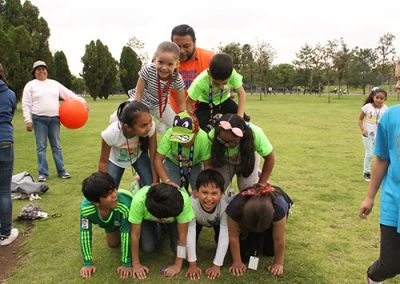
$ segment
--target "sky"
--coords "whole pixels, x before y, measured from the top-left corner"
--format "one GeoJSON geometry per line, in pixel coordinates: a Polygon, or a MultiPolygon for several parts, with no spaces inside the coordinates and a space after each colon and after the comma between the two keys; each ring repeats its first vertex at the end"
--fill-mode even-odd
{"type": "Polygon", "coordinates": [[[171,30],[176,25],[187,24],[193,27],[196,33],[197,46],[216,51],[218,47],[233,42],[254,45],[262,41],[270,44],[277,53],[272,64],[292,63],[301,47],[306,43],[314,46],[318,43],[325,45],[328,40],[343,38],[345,43],[350,47],[375,48],[378,44],[379,38],[388,32],[396,35],[395,46],[399,56],[400,52],[400,0],[336,0],[328,1],[305,0],[301,1],[278,0],[274,1],[258,0],[204,0],[200,1],[122,0],[30,0],[39,10],[41,15],[48,23],[51,33],[49,41],[51,51],[64,51],[71,71],[76,76],[82,71],[81,57],[85,54],[85,47],[92,40],[100,39],[109,49],[115,59],[119,60],[122,49],[131,37],[139,38],[145,45],[145,50],[150,57],[154,53],[159,43],[170,39],[171,30]]]}

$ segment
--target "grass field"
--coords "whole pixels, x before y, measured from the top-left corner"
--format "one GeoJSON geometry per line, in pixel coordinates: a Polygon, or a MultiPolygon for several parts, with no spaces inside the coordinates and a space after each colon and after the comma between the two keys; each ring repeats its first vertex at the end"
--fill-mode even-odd
{"type": "MultiPolygon", "coordinates": [[[[338,98],[334,95],[328,105],[326,96],[297,95],[293,96],[288,95],[264,96],[261,102],[259,96],[248,96],[247,112],[251,115],[252,122],[262,127],[273,145],[277,160],[271,179],[272,183],[282,186],[291,196],[295,203],[294,213],[289,217],[287,228],[287,245],[283,278],[276,279],[263,269],[272,258],[261,258],[258,272],[247,270],[244,276],[239,278],[231,276],[227,271],[231,263],[230,255],[226,258],[219,283],[304,283],[366,283],[366,268],[379,256],[379,244],[378,203],[367,220],[361,220],[358,216],[358,208],[366,192],[367,184],[362,178],[363,147],[357,122],[364,96],[355,95],[338,98]]],[[[73,176],[71,180],[62,180],[56,177],[54,165],[49,152],[50,177],[48,181],[49,189],[36,204],[50,214],[61,213],[63,217],[36,222],[29,232],[30,236],[20,252],[21,258],[17,267],[7,283],[78,283],[82,281],[79,275],[82,261],[79,244],[79,205],[82,198],[80,182],[97,168],[101,142],[100,133],[108,124],[108,116],[125,97],[112,97],[108,100],[89,101],[90,110],[89,121],[81,130],[62,129],[61,138],[66,167],[73,176]]],[[[119,279],[116,273],[120,254],[119,249],[110,249],[106,246],[104,232],[95,227],[93,243],[94,260],[98,271],[92,279],[84,281],[90,283],[114,283],[138,281],[131,279],[124,281],[119,279]]],[[[25,131],[20,107],[14,119],[15,133],[15,173],[27,171],[37,176],[36,156],[34,135],[25,131]]],[[[171,280],[164,279],[159,272],[162,266],[172,262],[167,239],[166,235],[160,252],[141,256],[142,263],[151,269],[150,277],[144,282],[155,283],[162,281],[178,283],[188,281],[184,276],[187,267],[176,277],[171,280]]],[[[199,241],[198,251],[199,265],[203,270],[211,264],[215,250],[211,229],[203,232],[199,241]]],[[[30,201],[17,200],[14,204],[14,218],[22,207],[30,201]]],[[[131,175],[127,170],[120,187],[129,187],[131,175]]],[[[29,227],[25,224],[14,220],[14,225],[23,231],[29,227]]],[[[388,106],[397,103],[394,95],[388,99],[388,106]]],[[[210,281],[203,277],[199,282],[205,283],[210,281]]],[[[398,283],[399,279],[386,282],[398,283]]]]}

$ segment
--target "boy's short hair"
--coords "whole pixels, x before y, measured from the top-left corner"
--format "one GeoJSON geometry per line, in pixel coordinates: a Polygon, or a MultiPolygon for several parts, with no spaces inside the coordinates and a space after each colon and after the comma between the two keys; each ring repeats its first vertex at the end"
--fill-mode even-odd
{"type": "Polygon", "coordinates": [[[85,198],[91,202],[99,202],[101,197],[105,197],[109,195],[111,191],[115,189],[115,184],[114,180],[108,173],[100,172],[95,172],[83,180],[82,185],[82,192],[85,198]]]}
{"type": "Polygon", "coordinates": [[[177,35],[178,36],[183,36],[190,35],[194,43],[196,40],[195,33],[192,27],[186,24],[182,24],[175,27],[173,29],[171,33],[171,42],[173,38],[173,36],[177,35]]]}
{"type": "Polygon", "coordinates": [[[179,190],[175,187],[171,185],[165,183],[162,183],[151,186],[147,194],[145,204],[148,211],[153,215],[158,218],[163,218],[176,217],[183,211],[184,201],[182,196],[179,190]]]}
{"type": "Polygon", "coordinates": [[[196,182],[196,186],[197,190],[202,186],[206,186],[210,184],[214,185],[220,189],[222,194],[223,192],[224,194],[224,187],[225,181],[223,177],[218,171],[211,169],[208,169],[201,171],[197,178],[196,182]]]}
{"type": "Polygon", "coordinates": [[[211,77],[216,80],[224,80],[228,79],[231,75],[233,70],[233,61],[230,55],[229,55],[225,53],[221,53],[213,56],[209,66],[209,69],[211,77]]]}

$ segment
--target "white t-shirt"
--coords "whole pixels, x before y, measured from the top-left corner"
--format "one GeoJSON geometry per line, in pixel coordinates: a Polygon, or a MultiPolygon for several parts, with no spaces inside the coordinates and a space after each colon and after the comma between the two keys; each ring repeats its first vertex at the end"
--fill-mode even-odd
{"type": "Polygon", "coordinates": [[[373,133],[376,134],[377,125],[380,119],[388,108],[385,104],[380,108],[375,108],[372,103],[367,103],[369,104],[364,105],[361,109],[365,116],[363,124],[364,129],[369,133],[373,133]]]}
{"type": "Polygon", "coordinates": [[[220,229],[217,248],[215,257],[213,262],[215,265],[222,266],[224,261],[225,256],[228,248],[229,242],[228,230],[227,221],[227,216],[225,210],[228,205],[227,197],[223,195],[220,202],[212,213],[209,213],[203,210],[198,199],[191,197],[192,206],[195,213],[196,218],[192,220],[189,224],[187,239],[187,257],[189,262],[193,262],[197,260],[196,251],[196,222],[204,226],[208,227],[212,227],[215,225],[220,225],[220,229]]]}
{"type": "MultiPolygon", "coordinates": [[[[123,134],[119,121],[116,121],[109,125],[107,129],[101,132],[101,135],[106,144],[111,147],[109,159],[112,163],[122,168],[129,168],[140,156],[142,152],[140,148],[139,141],[139,136],[135,136],[132,138],[126,138],[123,134]]],[[[152,137],[155,133],[155,124],[156,123],[152,122],[152,126],[150,131],[147,137],[152,137]]]]}
{"type": "Polygon", "coordinates": [[[23,92],[22,102],[23,114],[25,123],[32,122],[31,118],[31,114],[42,116],[47,116],[52,117],[59,116],[59,99],[60,97],[65,100],[72,99],[78,99],[84,102],[84,99],[79,97],[70,90],[65,87],[57,81],[51,79],[41,80],[34,79],[28,82],[25,86],[23,92]]]}

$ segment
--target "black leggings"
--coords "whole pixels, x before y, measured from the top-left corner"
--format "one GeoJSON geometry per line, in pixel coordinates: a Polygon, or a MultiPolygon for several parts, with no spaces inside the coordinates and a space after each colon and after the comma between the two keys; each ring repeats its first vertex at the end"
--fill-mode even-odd
{"type": "Polygon", "coordinates": [[[368,272],[368,277],[374,281],[378,282],[395,277],[398,274],[400,274],[400,235],[397,231],[397,227],[391,227],[383,225],[380,225],[381,236],[380,255],[379,259],[369,267],[368,272]]]}

